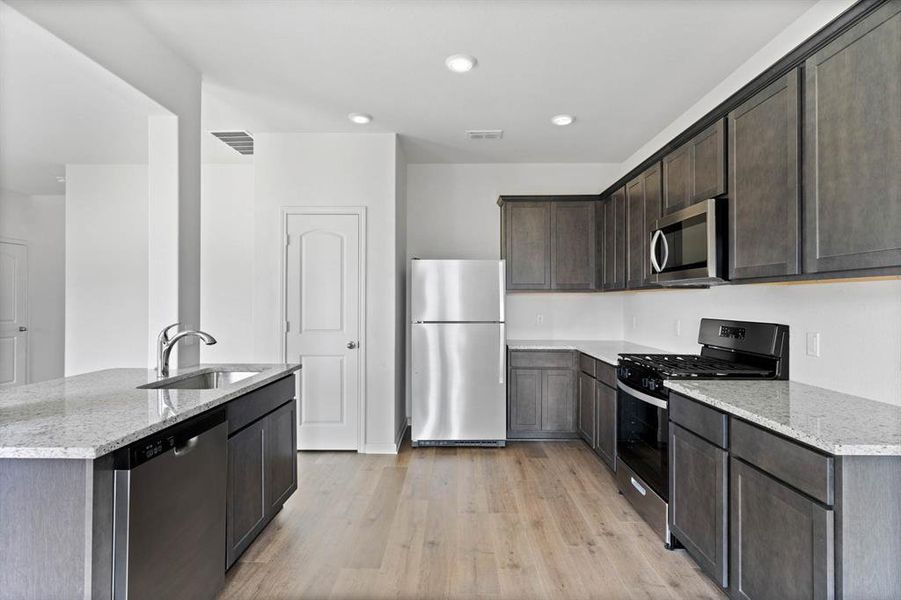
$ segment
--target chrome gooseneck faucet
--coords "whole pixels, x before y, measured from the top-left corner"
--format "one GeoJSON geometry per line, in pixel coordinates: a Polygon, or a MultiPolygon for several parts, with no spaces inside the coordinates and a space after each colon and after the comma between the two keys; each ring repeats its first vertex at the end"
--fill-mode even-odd
{"type": "Polygon", "coordinates": [[[207,333],[197,330],[186,330],[178,332],[171,337],[169,335],[169,331],[174,328],[180,327],[182,323],[175,323],[164,328],[160,333],[158,337],[157,358],[157,376],[161,378],[169,376],[169,360],[170,354],[176,343],[183,338],[190,336],[198,336],[206,345],[212,345],[217,343],[216,339],[207,333]]]}

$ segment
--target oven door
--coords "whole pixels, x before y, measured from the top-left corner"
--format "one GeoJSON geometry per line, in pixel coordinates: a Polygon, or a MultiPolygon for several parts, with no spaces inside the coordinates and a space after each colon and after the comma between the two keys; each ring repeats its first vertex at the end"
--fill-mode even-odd
{"type": "Polygon", "coordinates": [[[658,220],[650,238],[650,265],[653,281],[664,286],[697,285],[714,285],[725,282],[722,236],[724,232],[723,210],[719,210],[717,200],[710,199],[662,218],[658,220]]]}
{"type": "Polygon", "coordinates": [[[668,501],[668,418],[667,401],[636,390],[619,380],[618,384],[617,422],[617,448],[618,460],[624,463],[661,497],[664,501],[668,501]]]}

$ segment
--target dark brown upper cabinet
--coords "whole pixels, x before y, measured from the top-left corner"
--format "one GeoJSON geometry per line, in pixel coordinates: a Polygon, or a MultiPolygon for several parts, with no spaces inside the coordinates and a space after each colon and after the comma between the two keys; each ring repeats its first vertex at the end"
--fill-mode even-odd
{"type": "Polygon", "coordinates": [[[805,61],[804,188],[804,271],[810,273],[901,266],[901,2],[889,2],[878,8],[810,57],[805,61]]]}
{"type": "Polygon", "coordinates": [[[798,220],[800,196],[799,179],[799,73],[795,69],[728,114],[729,160],[729,208],[728,212],[729,276],[734,279],[795,275],[799,273],[799,231],[798,220]]]}
{"type": "Polygon", "coordinates": [[[551,276],[552,290],[594,290],[596,277],[596,201],[581,201],[571,202],[562,201],[551,203],[551,276]]]}
{"type": "Polygon", "coordinates": [[[661,205],[661,170],[660,163],[656,163],[626,185],[627,224],[626,263],[626,282],[629,290],[651,286],[651,275],[649,250],[650,240],[650,232],[660,215],[661,205]]]}
{"type": "Polygon", "coordinates": [[[506,259],[506,289],[511,290],[546,290],[551,288],[550,250],[551,246],[551,214],[550,203],[545,201],[523,202],[506,202],[502,208],[502,258],[506,259]]]}
{"type": "Polygon", "coordinates": [[[506,259],[506,286],[508,290],[572,290],[587,291],[596,289],[596,256],[597,196],[504,196],[499,199],[502,213],[501,257],[506,259]]]}
{"type": "Polygon", "coordinates": [[[663,158],[663,214],[669,214],[702,200],[722,195],[726,192],[725,161],[725,120],[721,119],[663,158]]]}
{"type": "Polygon", "coordinates": [[[612,291],[625,289],[626,281],[625,277],[626,255],[626,195],[625,188],[620,188],[602,202],[604,214],[604,233],[603,237],[604,249],[604,275],[602,283],[603,290],[612,291]]]}

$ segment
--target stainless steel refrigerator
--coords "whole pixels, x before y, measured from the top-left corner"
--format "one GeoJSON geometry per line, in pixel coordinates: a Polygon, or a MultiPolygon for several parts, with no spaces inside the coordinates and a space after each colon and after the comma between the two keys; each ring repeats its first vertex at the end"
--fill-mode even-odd
{"type": "Polygon", "coordinates": [[[506,351],[504,306],[505,296],[505,260],[425,260],[413,259],[411,269],[411,301],[412,437],[413,445],[504,445],[506,438],[506,351]]]}

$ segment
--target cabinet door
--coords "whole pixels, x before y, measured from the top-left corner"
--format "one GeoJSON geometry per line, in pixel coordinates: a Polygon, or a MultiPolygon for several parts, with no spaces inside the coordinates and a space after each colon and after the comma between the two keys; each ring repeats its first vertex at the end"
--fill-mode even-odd
{"type": "Polygon", "coordinates": [[[297,449],[296,436],[297,426],[295,401],[292,401],[272,412],[265,418],[266,442],[266,499],[268,515],[273,515],[278,511],[287,499],[297,488],[297,449]]]}
{"type": "Polygon", "coordinates": [[[537,369],[512,369],[510,373],[509,408],[509,418],[508,434],[514,434],[518,432],[536,432],[541,430],[542,394],[542,371],[537,369]]]}
{"type": "Polygon", "coordinates": [[[604,241],[605,245],[604,290],[620,290],[625,289],[626,241],[626,221],[625,217],[626,207],[625,188],[615,191],[605,203],[605,232],[604,241]]]}
{"type": "Polygon", "coordinates": [[[725,133],[724,121],[720,119],[704,131],[697,135],[690,143],[693,149],[692,192],[690,199],[692,203],[722,195],[726,192],[725,133]]]}
{"type": "Polygon", "coordinates": [[[696,202],[721,195],[726,192],[725,163],[725,127],[724,122],[722,118],[665,157],[663,161],[663,195],[662,206],[664,214],[669,214],[686,207],[696,202]]]}
{"type": "Polygon", "coordinates": [[[901,93],[901,3],[889,1],[809,58],[805,63],[804,190],[804,270],[808,273],[901,266],[901,93]]]}
{"type": "Polygon", "coordinates": [[[776,598],[795,599],[824,599],[833,597],[833,553],[834,549],[833,512],[816,503],[758,470],[733,457],[730,462],[731,472],[731,521],[730,574],[729,581],[733,597],[751,600],[776,598]]]}
{"type": "Polygon", "coordinates": [[[541,430],[545,432],[568,433],[577,433],[576,422],[574,372],[570,370],[544,370],[542,374],[541,417],[541,430]]]}
{"type": "Polygon", "coordinates": [[[509,202],[503,206],[505,222],[504,229],[507,289],[514,290],[542,290],[551,288],[551,211],[549,202],[509,202]]]}
{"type": "Polygon", "coordinates": [[[668,516],[671,530],[703,570],[723,588],[728,584],[727,573],[727,505],[727,452],[671,422],[669,448],[670,471],[668,516]]]}
{"type": "Polygon", "coordinates": [[[551,289],[572,290],[591,290],[595,288],[595,261],[596,249],[595,228],[596,224],[595,211],[595,201],[580,201],[576,202],[551,202],[551,289]]]}
{"type": "Polygon", "coordinates": [[[595,410],[597,418],[595,451],[615,471],[616,465],[617,400],[616,395],[616,390],[602,383],[597,383],[595,387],[596,397],[596,406],[595,410]]]}
{"type": "Polygon", "coordinates": [[[605,277],[606,227],[606,221],[605,214],[607,199],[595,202],[595,267],[596,271],[595,278],[595,289],[599,290],[603,290],[606,284],[605,277]]]}
{"type": "Polygon", "coordinates": [[[799,200],[798,169],[799,165],[798,140],[798,71],[792,71],[729,114],[729,244],[730,278],[735,279],[798,274],[799,270],[799,241],[798,222],[799,200]]]}
{"type": "Polygon", "coordinates": [[[594,379],[585,373],[579,373],[578,402],[578,427],[580,436],[590,445],[594,448],[595,428],[596,424],[595,411],[595,387],[596,383],[594,379]]]}
{"type": "Polygon", "coordinates": [[[627,213],[627,287],[631,289],[646,287],[651,285],[651,276],[649,247],[650,243],[650,232],[660,215],[661,197],[661,169],[658,162],[626,185],[627,213]]]}
{"type": "Polygon", "coordinates": [[[266,485],[266,438],[264,418],[248,426],[228,439],[228,470],[226,535],[227,539],[226,558],[226,567],[230,567],[265,525],[267,516],[266,485]]]}

